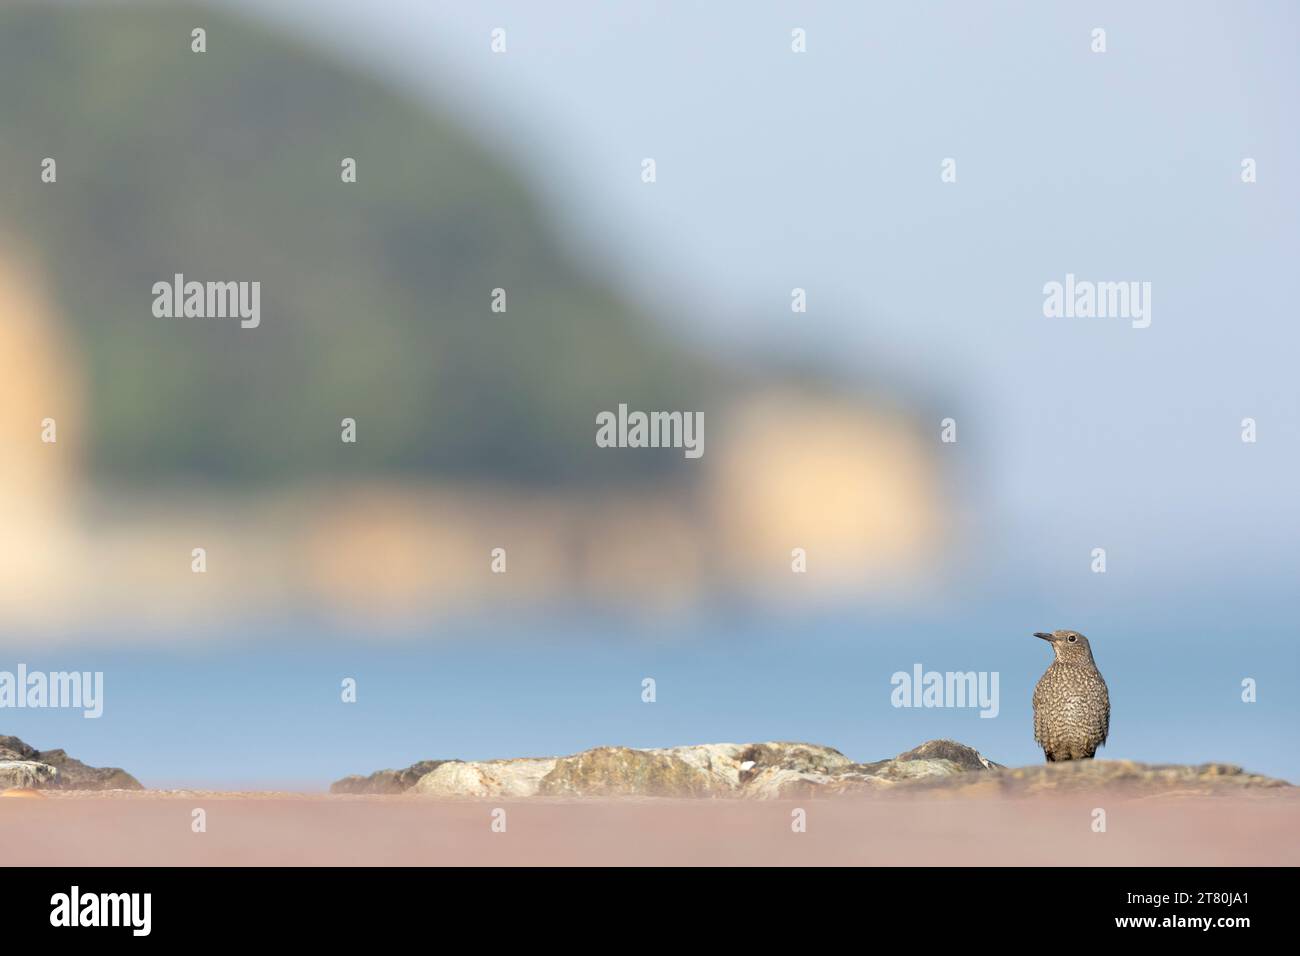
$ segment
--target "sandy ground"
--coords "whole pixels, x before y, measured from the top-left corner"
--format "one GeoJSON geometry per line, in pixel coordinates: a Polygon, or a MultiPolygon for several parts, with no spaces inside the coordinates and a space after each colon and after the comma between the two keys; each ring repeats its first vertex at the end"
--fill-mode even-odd
{"type": "Polygon", "coordinates": [[[1117,796],[935,799],[839,799],[768,803],[733,800],[615,800],[495,802],[446,802],[407,797],[352,797],[305,795],[143,794],[124,796],[62,794],[0,801],[0,865],[947,865],[1300,865],[1300,799],[1293,795],[1131,798],[1117,796]],[[792,833],[792,810],[806,810],[807,832],[792,833]],[[1094,807],[1106,809],[1106,833],[1092,832],[1094,807]],[[506,810],[506,833],[491,831],[494,808],[506,810]],[[190,829],[195,807],[206,810],[206,833],[190,829]]]}

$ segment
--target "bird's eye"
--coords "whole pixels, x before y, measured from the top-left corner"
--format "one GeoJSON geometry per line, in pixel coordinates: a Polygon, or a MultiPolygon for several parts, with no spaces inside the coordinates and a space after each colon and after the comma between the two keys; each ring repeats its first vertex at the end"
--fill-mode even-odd
{"type": "Polygon", "coordinates": [[[1075,635],[1070,635],[1068,638],[1068,642],[1071,643],[1075,643],[1077,639],[1075,635]]]}

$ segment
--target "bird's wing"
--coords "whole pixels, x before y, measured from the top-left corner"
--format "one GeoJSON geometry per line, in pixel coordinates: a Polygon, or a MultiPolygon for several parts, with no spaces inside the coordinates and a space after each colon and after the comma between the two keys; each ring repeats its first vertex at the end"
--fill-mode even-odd
{"type": "Polygon", "coordinates": [[[1041,678],[1034,691],[1032,700],[1033,708],[1034,740],[1042,745],[1046,737],[1046,730],[1045,726],[1046,718],[1044,709],[1041,705],[1042,687],[1043,680],[1041,678]]]}
{"type": "Polygon", "coordinates": [[[1102,724],[1101,745],[1105,744],[1108,737],[1109,726],[1110,708],[1108,689],[1104,680],[1099,677],[1101,684],[1102,712],[1102,724]]]}

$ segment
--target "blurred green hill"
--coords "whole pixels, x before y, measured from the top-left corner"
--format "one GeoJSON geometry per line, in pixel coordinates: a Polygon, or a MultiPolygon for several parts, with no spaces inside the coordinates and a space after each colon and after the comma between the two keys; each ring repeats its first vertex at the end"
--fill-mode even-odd
{"type": "MultiPolygon", "coordinates": [[[[326,55],[226,14],[185,6],[57,6],[41,3],[0,9],[0,236],[36,255],[84,370],[91,424],[84,432],[92,475],[135,485],[201,478],[236,485],[287,479],[405,474],[543,485],[609,482],[684,467],[674,455],[601,455],[594,447],[594,413],[627,401],[633,408],[704,409],[717,374],[566,256],[522,184],[490,155],[426,107],[326,55]],[[177,273],[196,281],[262,281],[261,328],[242,331],[236,321],[154,318],[151,286],[177,273]],[[339,421],[358,419],[360,446],[339,442],[339,421]],[[57,185],[39,181],[43,157],[57,159],[57,185]],[[342,158],[358,160],[358,183],[340,182],[342,158]],[[207,29],[207,53],[190,52],[190,30],[207,29]],[[508,313],[490,311],[491,289],[507,290],[508,313]]],[[[0,372],[22,356],[0,356],[0,372]]]]}

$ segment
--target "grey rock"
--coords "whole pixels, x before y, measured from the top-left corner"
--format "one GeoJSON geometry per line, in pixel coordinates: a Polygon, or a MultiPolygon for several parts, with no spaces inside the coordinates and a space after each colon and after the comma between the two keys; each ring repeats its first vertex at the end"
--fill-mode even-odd
{"type": "Polygon", "coordinates": [[[438,797],[528,797],[538,794],[543,779],[553,770],[557,762],[556,758],[520,758],[516,759],[475,762],[447,761],[420,779],[413,790],[420,795],[438,797]]]}
{"type": "Polygon", "coordinates": [[[956,764],[963,770],[985,770],[1002,769],[1002,765],[990,761],[973,748],[949,739],[937,739],[925,742],[912,750],[899,755],[896,760],[900,762],[941,759],[948,760],[956,764]]]}
{"type": "Polygon", "coordinates": [[[43,789],[55,786],[58,778],[58,770],[52,766],[37,761],[0,759],[0,790],[15,789],[43,789]]]}
{"type": "Polygon", "coordinates": [[[1287,781],[1246,772],[1239,766],[1220,763],[1189,765],[1148,764],[1134,761],[1093,759],[1065,761],[1002,770],[979,778],[969,777],[927,781],[924,785],[929,789],[956,795],[978,795],[986,793],[1014,796],[1095,791],[1099,790],[1143,796],[1203,796],[1295,790],[1287,781]]]}
{"type": "Polygon", "coordinates": [[[828,748],[814,748],[827,751],[840,759],[824,758],[818,763],[799,760],[800,752],[793,752],[791,762],[783,763],[779,758],[745,787],[743,796],[754,799],[781,799],[883,792],[904,783],[945,778],[969,773],[980,774],[1001,769],[1000,765],[990,761],[974,749],[954,741],[941,739],[929,741],[892,759],[865,763],[854,763],[828,748]]]}
{"type": "Polygon", "coordinates": [[[951,741],[931,741],[894,759],[867,764],[855,763],[835,748],[800,742],[776,741],[744,744],[718,743],[655,749],[600,747],[569,756],[481,761],[426,761],[401,771],[381,771],[368,777],[347,777],[330,786],[333,793],[384,793],[407,792],[423,796],[484,798],[489,797],[738,797],[750,799],[778,799],[879,792],[905,782],[939,778],[971,772],[987,773],[1000,767],[967,746],[951,741]],[[419,776],[421,767],[432,768],[419,776]]]}
{"type": "Polygon", "coordinates": [[[402,785],[412,795],[441,798],[614,797],[696,797],[774,800],[893,793],[943,796],[1020,795],[1105,789],[1147,794],[1197,794],[1275,792],[1291,785],[1225,764],[1192,766],[1143,764],[1129,761],[1074,761],[1012,769],[993,762],[974,749],[954,740],[930,740],[891,759],[857,764],[834,748],[800,742],[722,743],[655,749],[600,747],[569,756],[478,761],[428,761],[403,771],[382,771],[369,777],[346,778],[331,788],[333,792],[382,792],[350,790],[344,786],[402,785]],[[404,783],[424,765],[434,766],[411,786],[404,783]]]}
{"type": "Polygon", "coordinates": [[[357,775],[349,775],[331,784],[329,793],[342,794],[395,794],[404,792],[412,788],[422,777],[444,764],[457,761],[435,760],[424,760],[403,769],[387,769],[378,771],[367,776],[357,775]]]}
{"type": "Polygon", "coordinates": [[[601,747],[556,760],[553,767],[540,782],[538,794],[548,796],[716,796],[733,792],[739,779],[740,765],[734,755],[726,753],[727,745],[723,745],[713,752],[708,748],[674,748],[667,750],[640,750],[622,747],[601,747]]]}
{"type": "Polygon", "coordinates": [[[132,776],[119,768],[101,768],[91,767],[68,755],[61,749],[38,751],[18,738],[11,736],[0,736],[0,767],[7,763],[35,763],[50,767],[54,772],[53,776],[42,775],[38,782],[27,784],[6,783],[0,776],[0,789],[23,786],[41,789],[84,790],[143,790],[142,785],[132,776]]]}

